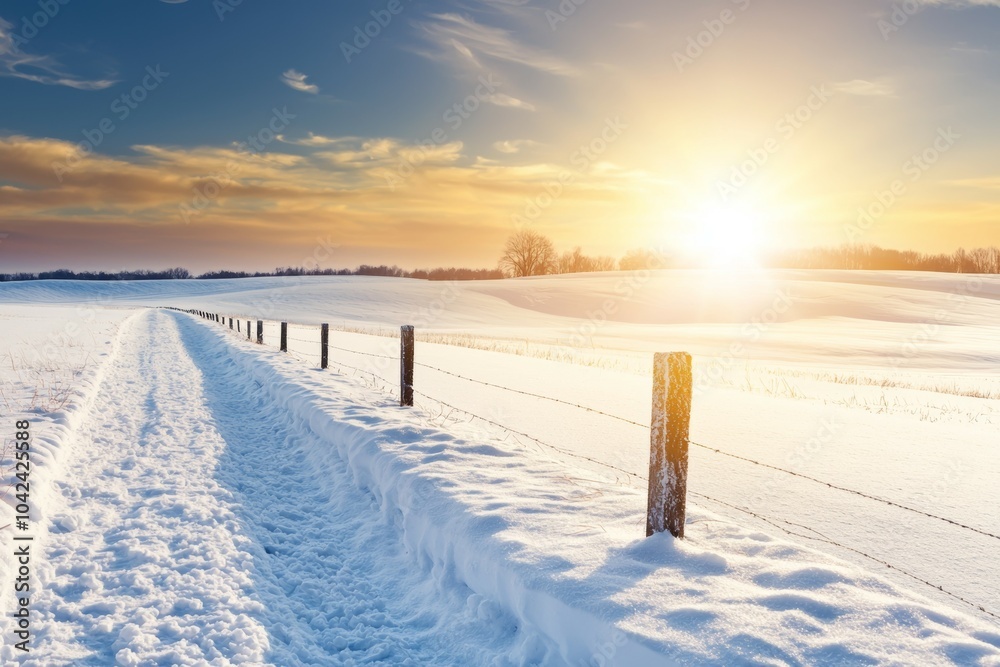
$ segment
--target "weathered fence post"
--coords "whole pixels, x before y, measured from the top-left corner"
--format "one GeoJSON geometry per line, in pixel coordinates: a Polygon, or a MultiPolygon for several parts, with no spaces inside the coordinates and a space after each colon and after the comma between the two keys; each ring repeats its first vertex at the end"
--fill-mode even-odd
{"type": "Polygon", "coordinates": [[[231,330],[234,329],[234,320],[231,316],[229,319],[229,327],[231,330]]]}
{"type": "Polygon", "coordinates": [[[654,357],[650,460],[646,535],[668,531],[676,538],[683,538],[686,513],[686,496],[692,381],[691,355],[687,353],[657,353],[654,357]]]}
{"type": "Polygon", "coordinates": [[[414,359],[414,327],[410,325],[401,326],[400,373],[401,393],[400,406],[413,406],[413,381],[414,359]]]}
{"type": "Polygon", "coordinates": [[[239,333],[241,333],[241,322],[242,321],[238,320],[236,322],[236,331],[239,333]]]}
{"type": "Polygon", "coordinates": [[[280,351],[284,352],[288,352],[287,339],[288,322],[281,322],[280,337],[280,351]]]}
{"type": "Polygon", "coordinates": [[[321,347],[321,369],[328,369],[328,355],[329,333],[329,324],[324,322],[321,326],[321,339],[320,343],[321,347]]]}
{"type": "Polygon", "coordinates": [[[264,324],[262,320],[257,320],[257,335],[256,340],[257,344],[263,344],[263,324],[264,324]]]}
{"type": "Polygon", "coordinates": [[[251,321],[247,319],[247,334],[248,340],[252,340],[251,325],[251,321]]]}

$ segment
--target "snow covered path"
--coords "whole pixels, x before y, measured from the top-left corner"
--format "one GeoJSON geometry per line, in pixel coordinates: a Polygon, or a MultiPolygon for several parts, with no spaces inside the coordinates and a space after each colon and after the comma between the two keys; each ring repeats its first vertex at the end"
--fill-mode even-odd
{"type": "Polygon", "coordinates": [[[480,621],[475,608],[467,610],[468,590],[435,588],[407,555],[393,527],[380,520],[371,496],[358,490],[344,464],[337,480],[325,468],[321,480],[302,454],[303,448],[324,446],[308,428],[291,424],[288,415],[262,399],[246,375],[199,350],[200,327],[161,312],[149,311],[134,322],[77,439],[61,490],[67,504],[55,517],[38,572],[41,589],[34,602],[38,646],[24,664],[51,665],[225,664],[229,663],[447,665],[486,664],[512,640],[513,630],[480,621]]]}

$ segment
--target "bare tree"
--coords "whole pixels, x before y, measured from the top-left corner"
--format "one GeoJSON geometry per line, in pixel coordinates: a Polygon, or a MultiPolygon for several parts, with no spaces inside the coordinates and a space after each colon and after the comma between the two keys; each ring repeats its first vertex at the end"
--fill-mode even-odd
{"type": "Polygon", "coordinates": [[[580,247],[576,247],[574,250],[565,252],[558,257],[555,271],[561,274],[612,271],[617,270],[618,262],[615,258],[608,256],[599,256],[595,257],[584,255],[580,247]]]}
{"type": "Polygon", "coordinates": [[[558,267],[557,272],[563,274],[588,272],[592,270],[592,259],[584,255],[580,247],[576,247],[573,251],[565,251],[558,259],[558,267]]]}
{"type": "Polygon", "coordinates": [[[613,256],[597,256],[592,258],[591,257],[592,266],[591,271],[602,272],[613,271],[617,270],[618,262],[613,256]]]}
{"type": "Polygon", "coordinates": [[[499,268],[507,275],[515,277],[544,275],[550,273],[555,267],[557,256],[552,243],[548,238],[536,232],[529,230],[523,230],[509,237],[505,245],[503,254],[499,261],[499,268]]]}

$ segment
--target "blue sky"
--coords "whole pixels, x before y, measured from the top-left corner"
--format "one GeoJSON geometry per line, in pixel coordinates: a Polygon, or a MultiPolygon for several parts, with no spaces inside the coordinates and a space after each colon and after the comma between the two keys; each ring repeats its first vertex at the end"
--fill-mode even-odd
{"type": "Polygon", "coordinates": [[[1000,8],[995,0],[930,2],[743,0],[691,3],[532,0],[319,2],[107,2],[7,0],[0,9],[0,214],[1,270],[183,265],[196,270],[225,267],[260,269],[299,263],[323,242],[339,246],[328,266],[384,261],[410,267],[443,264],[492,265],[505,236],[527,224],[553,237],[558,247],[615,255],[636,247],[687,246],[723,235],[753,247],[865,242],[930,251],[999,243],[1000,133],[995,121],[1000,95],[1000,8]],[[343,51],[361,29],[376,33],[374,11],[386,24],[348,61],[343,51]],[[236,144],[264,131],[266,146],[248,156],[236,144]],[[934,163],[914,169],[910,159],[928,152],[934,163]]]}

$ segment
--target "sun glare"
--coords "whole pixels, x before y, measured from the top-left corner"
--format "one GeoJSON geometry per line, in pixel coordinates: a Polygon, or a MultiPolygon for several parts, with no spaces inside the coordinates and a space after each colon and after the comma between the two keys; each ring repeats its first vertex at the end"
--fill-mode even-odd
{"type": "Polygon", "coordinates": [[[687,222],[687,232],[684,238],[683,251],[698,265],[710,268],[745,268],[757,266],[761,247],[762,230],[759,217],[751,211],[735,207],[714,206],[703,208],[691,215],[687,222]]]}

